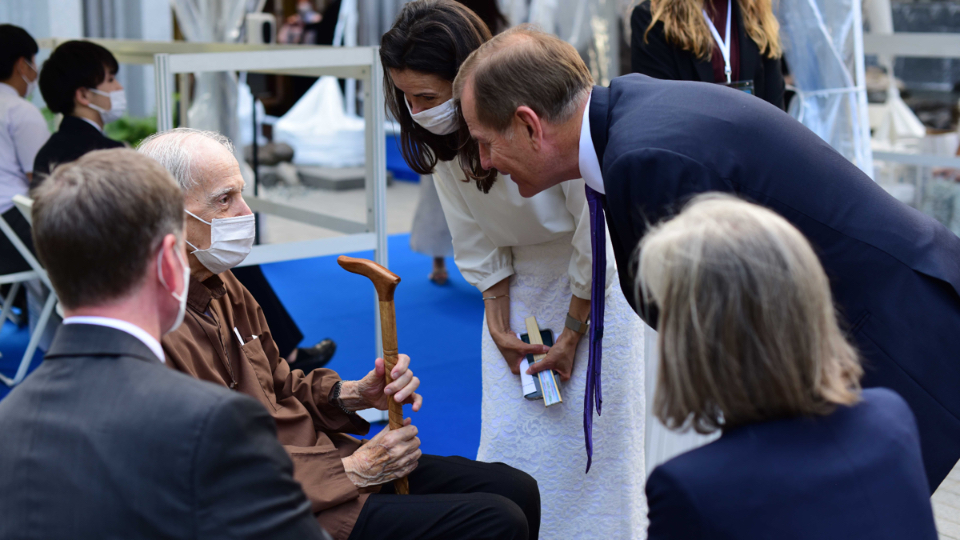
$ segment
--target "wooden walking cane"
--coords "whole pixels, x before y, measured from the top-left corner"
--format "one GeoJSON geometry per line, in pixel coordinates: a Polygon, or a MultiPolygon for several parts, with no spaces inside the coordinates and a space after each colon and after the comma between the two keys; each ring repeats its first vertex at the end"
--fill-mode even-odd
{"type": "MultiPolygon", "coordinates": [[[[387,384],[394,382],[391,374],[398,361],[398,351],[394,297],[394,292],[401,279],[395,274],[373,261],[345,256],[340,256],[337,263],[347,271],[367,277],[372,281],[378,296],[379,304],[385,375],[387,384]]],[[[388,401],[390,431],[403,427],[403,414],[402,405],[391,397],[388,401]]],[[[409,494],[408,478],[404,477],[394,481],[395,490],[397,494],[404,495],[409,494]]]]}

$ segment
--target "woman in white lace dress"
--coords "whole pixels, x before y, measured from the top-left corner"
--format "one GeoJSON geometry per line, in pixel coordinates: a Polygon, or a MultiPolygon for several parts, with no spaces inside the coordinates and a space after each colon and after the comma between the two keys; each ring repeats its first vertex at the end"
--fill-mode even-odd
{"type": "Polygon", "coordinates": [[[411,167],[422,174],[433,172],[442,207],[453,237],[455,261],[464,277],[480,291],[486,308],[482,332],[483,390],[481,440],[477,460],[503,462],[532,474],[539,483],[542,505],[540,539],[606,538],[617,539],[644,538],[646,521],[644,450],[644,376],[642,323],[629,307],[620,290],[609,242],[603,360],[603,415],[593,420],[594,455],[591,470],[587,474],[583,426],[584,395],[588,350],[583,334],[566,325],[568,314],[579,322],[589,319],[591,275],[590,226],[583,181],[566,182],[528,199],[522,197],[510,178],[482,170],[475,152],[470,164],[477,179],[468,180],[456,155],[462,144],[473,145],[451,100],[453,79],[466,56],[491,36],[485,25],[472,12],[449,0],[418,0],[405,5],[392,29],[383,36],[380,53],[385,73],[387,106],[401,125],[401,150],[411,167]],[[522,343],[517,334],[526,333],[524,319],[535,315],[541,329],[552,329],[556,342],[544,358],[561,375],[563,402],[546,408],[543,401],[524,400],[518,365],[525,354],[543,352],[539,347],[522,343]]]}

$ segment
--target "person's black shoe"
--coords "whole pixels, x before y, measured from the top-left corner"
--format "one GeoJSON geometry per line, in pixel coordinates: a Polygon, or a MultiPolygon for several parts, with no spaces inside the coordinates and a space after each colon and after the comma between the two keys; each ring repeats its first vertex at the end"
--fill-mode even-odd
{"type": "Polygon", "coordinates": [[[297,360],[290,366],[294,369],[301,369],[306,374],[313,370],[324,366],[330,362],[336,350],[336,343],[331,339],[328,338],[321,341],[312,347],[300,348],[297,349],[297,360]]]}

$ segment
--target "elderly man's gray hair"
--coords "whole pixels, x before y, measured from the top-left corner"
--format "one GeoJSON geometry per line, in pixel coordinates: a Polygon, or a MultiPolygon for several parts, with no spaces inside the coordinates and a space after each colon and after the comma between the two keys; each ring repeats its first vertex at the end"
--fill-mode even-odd
{"type": "Polygon", "coordinates": [[[191,140],[197,137],[205,138],[219,143],[233,155],[234,149],[233,145],[227,137],[217,132],[200,130],[182,127],[157,133],[143,140],[137,149],[138,152],[154,159],[167,169],[176,180],[182,191],[186,191],[198,185],[198,178],[199,174],[193,162],[193,154],[190,150],[191,140]]]}

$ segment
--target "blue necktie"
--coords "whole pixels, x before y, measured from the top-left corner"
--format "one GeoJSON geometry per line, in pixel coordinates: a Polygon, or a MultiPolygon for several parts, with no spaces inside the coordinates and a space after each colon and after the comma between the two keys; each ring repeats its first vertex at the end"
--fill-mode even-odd
{"type": "Polygon", "coordinates": [[[603,205],[603,195],[586,185],[586,195],[589,207],[591,229],[592,265],[591,306],[589,336],[589,355],[586,381],[584,411],[584,430],[587,459],[586,473],[592,464],[593,445],[592,440],[593,409],[595,402],[597,414],[601,414],[602,402],[601,379],[601,364],[606,272],[606,248],[605,225],[603,205]]]}

